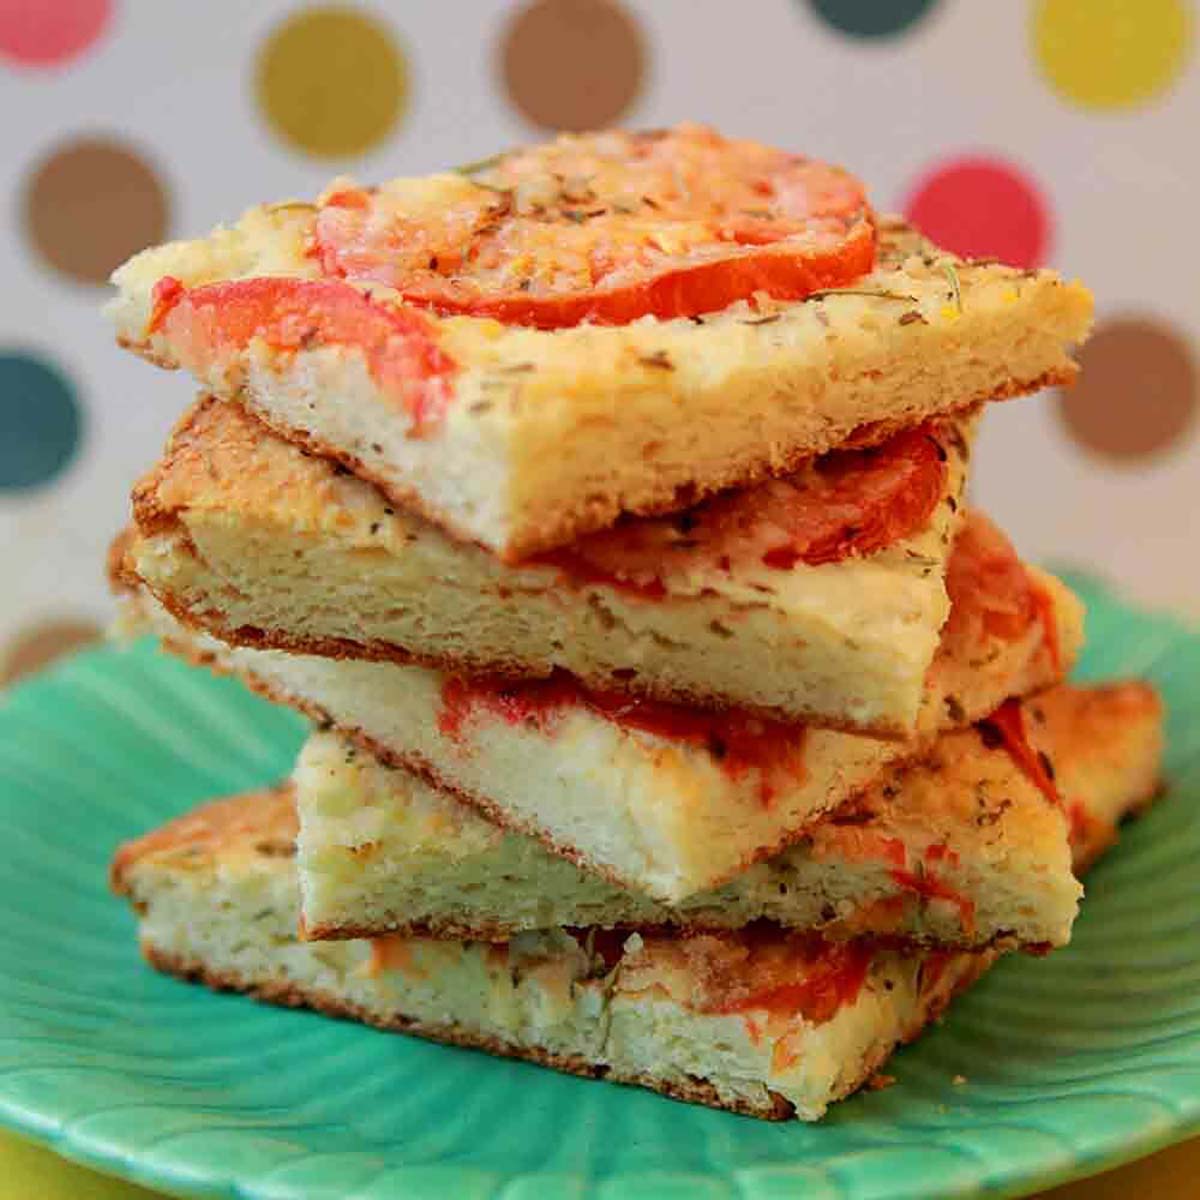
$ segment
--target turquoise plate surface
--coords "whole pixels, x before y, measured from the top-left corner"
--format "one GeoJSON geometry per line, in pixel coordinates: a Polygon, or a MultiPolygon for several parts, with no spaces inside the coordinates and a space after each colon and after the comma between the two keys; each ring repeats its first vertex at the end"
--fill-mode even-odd
{"type": "Polygon", "coordinates": [[[1094,584],[1083,584],[1091,610],[1085,678],[1146,674],[1164,690],[1170,709],[1167,801],[1127,830],[1118,850],[1094,872],[1072,946],[1045,959],[1010,957],[956,1005],[946,1023],[894,1061],[895,1086],[843,1103],[820,1126],[774,1125],[676,1103],[646,1092],[560,1076],[545,1070],[207,992],[154,974],[137,957],[132,916],[106,892],[105,871],[113,847],[208,797],[268,782],[286,773],[304,732],[299,718],[143,646],[94,650],[13,691],[0,705],[0,1119],[85,1163],[181,1195],[292,1198],[468,1197],[753,1200],[1013,1195],[1102,1169],[1200,1129],[1200,636],[1172,619],[1133,613],[1094,584]]]}

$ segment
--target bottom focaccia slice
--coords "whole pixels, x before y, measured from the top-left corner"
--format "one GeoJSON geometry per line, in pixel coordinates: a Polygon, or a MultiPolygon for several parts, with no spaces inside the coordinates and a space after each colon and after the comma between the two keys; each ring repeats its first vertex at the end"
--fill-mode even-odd
{"type": "Polygon", "coordinates": [[[402,769],[389,768],[333,732],[315,732],[301,753],[293,779],[300,827],[297,859],[306,935],[315,938],[370,936],[399,932],[503,941],[521,931],[558,926],[736,928],[761,918],[839,939],[869,933],[968,947],[1007,937],[1027,945],[1066,943],[1082,890],[1073,873],[1069,837],[1100,841],[1126,811],[1148,800],[1157,784],[1162,741],[1160,700],[1148,685],[1132,682],[1092,688],[1062,685],[1025,702],[1009,701],[991,723],[941,736],[923,762],[887,769],[868,789],[812,826],[802,839],[715,889],[667,906],[581,869],[548,851],[535,839],[498,828],[460,801],[402,769]],[[1066,805],[1045,791],[1041,754],[1066,805]]]}
{"type": "Polygon", "coordinates": [[[138,911],[141,946],[148,961],[161,970],[285,1005],[303,1005],[395,1030],[535,1061],[561,1070],[643,1085],[676,1097],[769,1118],[818,1119],[829,1103],[859,1088],[900,1042],[913,1036],[992,961],[996,952],[907,951],[868,941],[836,943],[766,925],[742,931],[679,936],[559,929],[522,933],[506,944],[400,937],[315,943],[297,941],[298,885],[290,851],[296,823],[286,788],[215,802],[121,849],[113,863],[113,885],[138,911]]]}
{"type": "MultiPolygon", "coordinates": [[[[865,937],[841,943],[759,922],[740,930],[700,933],[616,932],[563,928],[522,933],[506,943],[405,937],[313,942],[298,941],[299,889],[292,853],[297,821],[288,788],[211,803],[120,849],[112,865],[112,886],[133,902],[144,955],[160,970],[283,1005],[302,1005],[390,1029],[530,1060],[573,1073],[645,1086],[678,1098],[772,1119],[818,1119],[832,1102],[862,1087],[900,1042],[911,1039],[996,958],[1000,946],[974,951],[896,945],[865,937]]],[[[1109,821],[1122,806],[1115,804],[1108,814],[1078,823],[1077,862],[1088,863],[1112,840],[1109,821]]]]}
{"type": "Polygon", "coordinates": [[[937,730],[964,726],[985,716],[1007,698],[1058,683],[1073,662],[1082,638],[1082,605],[1061,582],[1022,563],[1005,537],[979,513],[970,513],[957,537],[946,574],[952,607],[927,684],[921,719],[922,738],[903,743],[825,729],[767,722],[736,711],[713,712],[587,692],[568,679],[503,682],[462,678],[411,665],[334,659],[228,645],[175,619],[146,592],[131,600],[134,626],[159,633],[170,650],[243,678],[254,688],[350,735],[361,747],[469,800],[495,823],[530,835],[594,873],[668,903],[717,886],[796,839],[810,823],[871,782],[887,765],[914,758],[937,730]]]}

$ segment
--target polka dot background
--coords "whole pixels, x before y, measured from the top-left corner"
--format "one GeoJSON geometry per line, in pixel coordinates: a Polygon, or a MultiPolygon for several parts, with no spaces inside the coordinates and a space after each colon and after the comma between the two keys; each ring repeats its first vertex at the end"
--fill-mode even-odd
{"type": "Polygon", "coordinates": [[[50,484],[76,454],[80,442],[81,416],[74,387],[53,363],[25,352],[0,353],[0,491],[20,491],[50,484]]]}
{"type": "Polygon", "coordinates": [[[509,99],[530,122],[548,130],[583,131],[621,122],[641,88],[645,55],[640,29],[621,5],[604,0],[536,0],[517,9],[504,34],[500,52],[504,85],[509,99]]]}
{"type": "Polygon", "coordinates": [[[892,37],[911,29],[934,5],[934,0],[888,0],[882,4],[877,0],[809,0],[817,15],[831,27],[841,33],[864,39],[879,39],[892,37]]]}
{"type": "Polygon", "coordinates": [[[878,207],[904,212],[946,246],[1027,266],[1049,264],[1085,278],[1098,294],[1098,325],[1075,390],[995,407],[986,420],[974,489],[1032,558],[1083,563],[1120,580],[1135,595],[1200,611],[1200,570],[1191,526],[1200,488],[1197,261],[1185,218],[1200,187],[1200,164],[1189,154],[1200,97],[1194,5],[1187,0],[1038,0],[986,5],[963,0],[755,0],[753,7],[712,0],[478,0],[422,5],[386,0],[309,4],[288,0],[221,6],[136,4],[128,0],[0,0],[0,111],[20,117],[0,123],[4,228],[0,248],[0,540],[7,572],[0,598],[0,683],[19,676],[93,637],[111,613],[102,576],[106,542],[127,517],[129,483],[152,462],[191,391],[186,378],[159,373],[116,350],[98,310],[109,270],[137,248],[167,238],[201,233],[259,200],[311,196],[338,172],[374,180],[474,159],[523,140],[615,122],[654,127],[687,117],[842,162],[866,178],[878,207]]]}
{"type": "Polygon", "coordinates": [[[91,47],[104,34],[112,15],[112,0],[0,0],[0,52],[12,62],[29,67],[52,67],[65,64],[91,47]]]}
{"type": "Polygon", "coordinates": [[[1044,264],[1050,240],[1050,218],[1046,201],[1037,184],[1015,165],[998,159],[973,156],[941,161],[920,180],[902,207],[906,218],[936,241],[957,254],[973,257],[994,257],[1015,266],[1034,267],[1044,264]]]}
{"type": "Polygon", "coordinates": [[[1151,316],[1119,317],[1101,323],[1081,352],[1082,376],[1077,386],[1058,395],[1059,412],[1069,433],[1081,447],[1119,462],[1142,463],[1156,454],[1174,451],[1184,443],[1200,405],[1200,371],[1188,343],[1175,330],[1151,316]]]}
{"type": "Polygon", "coordinates": [[[138,249],[165,239],[168,222],[168,201],[163,182],[136,150],[110,139],[81,138],[54,148],[29,176],[24,197],[25,238],[47,264],[75,282],[102,284],[116,267],[138,249]]]}
{"type": "Polygon", "coordinates": [[[400,118],[407,93],[406,68],[397,42],[384,21],[365,12],[332,7],[298,10],[275,28],[259,49],[256,66],[256,94],[260,110],[278,136],[302,154],[331,158],[360,154],[384,141],[400,118]]]}
{"type": "Polygon", "coordinates": [[[1033,42],[1038,64],[1049,82],[1068,102],[1096,111],[1126,108],[1153,100],[1176,80],[1189,56],[1192,21],[1189,0],[1038,0],[1033,25],[1033,42]]]}

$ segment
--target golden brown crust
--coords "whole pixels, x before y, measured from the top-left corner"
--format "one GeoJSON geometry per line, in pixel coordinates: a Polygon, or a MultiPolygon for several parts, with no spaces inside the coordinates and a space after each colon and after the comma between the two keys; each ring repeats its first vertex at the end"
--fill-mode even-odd
{"type": "Polygon", "coordinates": [[[136,592],[141,585],[140,580],[133,569],[130,553],[137,538],[136,530],[132,527],[126,527],[117,533],[110,544],[106,556],[106,575],[111,591],[118,596],[136,592]]]}
{"type": "MultiPolygon", "coordinates": [[[[361,642],[342,638],[294,636],[280,630],[266,630],[253,626],[229,627],[217,612],[198,613],[182,604],[172,593],[156,589],[137,574],[128,550],[128,542],[115,568],[112,564],[116,543],[110,551],[109,583],[116,595],[147,590],[181,627],[212,636],[230,646],[258,650],[273,650],[298,655],[346,661],[356,660],[420,666],[449,676],[468,670],[503,679],[526,680],[537,676],[526,662],[490,660],[474,664],[442,656],[413,654],[392,643],[375,641],[361,642]]],[[[811,727],[899,742],[911,737],[911,731],[880,723],[853,723],[820,713],[787,714],[788,719],[811,727]]],[[[665,685],[659,679],[638,675],[637,690],[630,689],[630,694],[702,709],[722,707],[715,697],[665,685]]],[[[771,721],[781,717],[776,710],[743,704],[742,710],[771,721]]],[[[603,690],[620,691],[629,686],[621,677],[606,676],[599,684],[603,690]]],[[[202,664],[216,669],[211,654],[202,664]]],[[[177,653],[178,641],[171,646],[177,653]]]]}
{"type": "Polygon", "coordinates": [[[1138,799],[1132,801],[1116,824],[1108,825],[1098,822],[1090,822],[1083,831],[1082,838],[1073,844],[1073,864],[1076,875],[1081,877],[1089,871],[1119,840],[1121,826],[1127,822],[1135,821],[1163,798],[1167,790],[1166,782],[1157,776],[1138,799]]]}
{"type": "MultiPolygon", "coordinates": [[[[809,449],[801,448],[785,452],[776,463],[759,462],[744,470],[711,477],[702,484],[694,481],[675,489],[669,497],[629,510],[594,509],[590,520],[580,513],[567,520],[560,515],[539,534],[531,533],[513,539],[496,556],[507,565],[517,565],[538,554],[548,552],[612,524],[623,511],[634,516],[653,516],[687,509],[719,491],[745,488],[796,472],[815,455],[809,449]]],[[[398,486],[379,471],[372,470],[361,458],[312,434],[271,419],[269,413],[245,393],[240,399],[246,411],[274,435],[301,448],[304,452],[337,464],[376,488],[399,509],[419,515],[459,542],[482,546],[478,539],[446,517],[445,512],[427,504],[417,490],[398,486]]],[[[999,390],[969,398],[937,414],[944,417],[964,416],[988,402],[1012,399],[1051,387],[1070,386],[1079,372],[1075,365],[1068,369],[1047,372],[1030,383],[1011,380],[999,390]]],[[[894,421],[874,421],[862,426],[848,437],[846,447],[865,448],[885,441],[914,422],[894,421]]]]}
{"type": "MultiPolygon", "coordinates": [[[[586,1078],[603,1079],[648,1088],[672,1098],[770,1120],[783,1121],[794,1115],[794,1105],[776,1093],[768,1091],[768,1103],[760,1107],[743,1101],[725,1099],[705,1080],[693,1078],[686,1082],[661,1079],[648,1074],[613,1070],[578,1056],[553,1053],[538,1047],[524,1047],[450,1024],[433,1024],[399,1016],[385,1019],[336,996],[305,988],[290,979],[267,982],[245,980],[233,973],[216,970],[198,960],[186,959],[143,941],[143,954],[153,968],[188,981],[200,982],[215,990],[240,992],[263,1002],[286,1007],[307,1007],[331,1017],[353,1020],[385,1030],[403,1033],[446,1044],[481,1050],[494,1056],[520,1059],[586,1078]]],[[[866,1078],[880,1063],[872,1061],[862,1077],[866,1078]]]]}
{"type": "MultiPolygon", "coordinates": [[[[135,489],[135,515],[148,542],[135,541],[119,582],[124,586],[140,560],[149,587],[178,622],[201,626],[228,644],[336,659],[417,664],[445,673],[485,673],[520,679],[548,673],[554,661],[585,673],[584,685],[604,691],[623,691],[696,707],[720,706],[727,693],[711,687],[692,666],[682,679],[671,671],[614,672],[619,653],[595,662],[586,655],[533,652],[526,643],[518,656],[505,649],[506,636],[485,638],[486,655],[472,649],[472,640],[419,639],[415,654],[409,636],[378,636],[380,625],[360,620],[336,624],[308,618],[311,606],[296,611],[282,592],[250,604],[243,593],[257,589],[232,559],[237,543],[227,541],[233,527],[241,539],[271,538],[284,529],[299,552],[317,545],[369,570],[380,560],[409,573],[398,595],[411,597],[420,580],[406,564],[407,547],[429,531],[425,523],[395,514],[373,490],[339,476],[323,461],[306,459],[233,405],[209,399],[200,401],[178,427],[161,461],[135,489]],[[219,560],[210,567],[200,546],[210,534],[225,548],[214,550],[219,560]]],[[[448,550],[437,534],[414,554],[447,555],[446,571],[468,570],[470,588],[483,606],[518,604],[525,588],[543,606],[566,584],[549,571],[507,574],[479,564],[484,552],[448,550]]],[[[789,696],[786,717],[818,727],[899,739],[911,732],[893,711],[850,718],[843,704],[814,705],[811,691],[789,696]]],[[[654,603],[655,620],[699,615],[695,596],[666,597],[654,603]]],[[[609,606],[605,594],[567,594],[587,628],[585,599],[609,606]]],[[[733,612],[762,600],[733,592],[729,600],[733,612]]],[[[773,695],[761,698],[760,716],[776,717],[773,695]]]]}
{"type": "Polygon", "coordinates": [[[1109,815],[1072,819],[1073,848],[1077,872],[1087,867],[1117,840],[1120,820],[1143,813],[1161,794],[1160,762],[1163,742],[1163,701],[1153,686],[1141,680],[1121,680],[1090,687],[1060,687],[1044,693],[1025,706],[1025,731],[1034,749],[1044,755],[1058,784],[1061,797],[1070,814],[1073,808],[1072,779],[1080,774],[1099,773],[1117,775],[1131,766],[1138,778],[1129,782],[1140,789],[1109,815]]]}
{"type": "Polygon", "coordinates": [[[297,831],[297,822],[291,785],[284,783],[272,788],[211,801],[118,848],[110,864],[109,886],[116,895],[129,896],[132,872],[146,861],[161,858],[183,849],[209,856],[232,849],[275,857],[292,855],[297,831]],[[256,840],[247,846],[250,836],[256,840]]]}
{"type": "MultiPolygon", "coordinates": [[[[460,543],[474,545],[487,550],[485,545],[442,510],[428,503],[416,488],[401,485],[398,481],[388,479],[382,472],[372,469],[357,455],[319,438],[314,434],[272,419],[271,413],[248,393],[243,391],[240,400],[246,412],[272,434],[296,446],[306,453],[338,465],[365,482],[374,486],[398,509],[417,515],[460,543]]],[[[513,565],[546,547],[535,547],[514,553],[512,546],[497,555],[506,564],[513,565]]]]}
{"type": "MultiPolygon", "coordinates": [[[[294,637],[280,631],[265,631],[257,627],[230,628],[215,611],[200,614],[182,605],[172,593],[156,590],[136,573],[132,552],[139,535],[130,527],[117,536],[109,550],[109,583],[115,595],[149,593],[182,628],[213,636],[229,646],[343,660],[359,659],[421,666],[450,676],[462,670],[464,663],[437,656],[411,655],[391,643],[361,643],[338,638],[294,637]]],[[[952,700],[948,679],[966,663],[995,657],[993,646],[975,650],[948,642],[945,630],[927,676],[931,688],[947,691],[947,701],[952,700]]],[[[854,724],[823,714],[788,717],[807,726],[900,742],[912,736],[911,732],[876,723],[854,724]]],[[[702,708],[714,706],[712,696],[699,696],[684,689],[656,686],[660,681],[638,678],[638,687],[656,699],[702,708]]],[[[490,660],[478,668],[486,674],[515,679],[531,678],[528,664],[508,663],[497,664],[490,660]]],[[[1043,644],[1035,648],[1036,661],[1046,661],[1048,673],[1044,680],[1023,685],[1031,693],[1056,683],[1063,670],[1049,671],[1049,661],[1043,644]]],[[[1055,617],[1060,638],[1071,633],[1069,613],[1059,613],[1056,604],[1055,617]]],[[[623,680],[604,678],[602,690],[621,690],[623,680]]],[[[780,714],[767,709],[757,714],[775,720],[780,714]]],[[[202,665],[215,667],[212,656],[207,654],[202,665]]],[[[1068,654],[1062,668],[1070,668],[1074,654],[1068,654]]],[[[1004,639],[996,639],[997,645],[1005,645],[1004,639]]]]}

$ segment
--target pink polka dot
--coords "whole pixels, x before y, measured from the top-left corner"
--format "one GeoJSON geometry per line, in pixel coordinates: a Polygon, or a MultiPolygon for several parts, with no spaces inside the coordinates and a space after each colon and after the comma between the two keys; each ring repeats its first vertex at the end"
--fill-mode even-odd
{"type": "Polygon", "coordinates": [[[1051,218],[1043,196],[1036,182],[1014,165],[998,158],[966,156],[938,163],[918,180],[903,208],[909,221],[928,237],[951,252],[970,257],[994,257],[1016,266],[1033,268],[1044,261],[1048,253],[1051,234],[1051,218]]]}
{"type": "Polygon", "coordinates": [[[107,27],[112,14],[112,0],[0,0],[0,54],[19,63],[36,66],[58,65],[72,59],[95,43],[107,27]]]}

